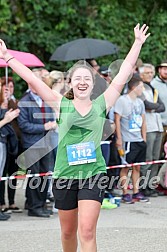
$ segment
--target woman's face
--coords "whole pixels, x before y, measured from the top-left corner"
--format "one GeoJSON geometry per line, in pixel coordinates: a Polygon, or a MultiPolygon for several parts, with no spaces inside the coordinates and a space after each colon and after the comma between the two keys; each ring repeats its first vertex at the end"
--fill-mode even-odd
{"type": "Polygon", "coordinates": [[[93,78],[91,73],[88,69],[84,68],[79,68],[74,71],[74,72],[71,79],[71,88],[73,88],[74,96],[81,99],[89,98],[92,90],[93,88],[93,78]]]}
{"type": "Polygon", "coordinates": [[[12,81],[10,81],[7,86],[5,85],[2,86],[2,90],[3,92],[8,89],[9,91],[10,96],[13,95],[14,91],[14,85],[12,81]]]}
{"type": "Polygon", "coordinates": [[[9,88],[10,95],[13,95],[14,91],[14,85],[12,81],[11,80],[8,84],[8,88],[9,88]]]}

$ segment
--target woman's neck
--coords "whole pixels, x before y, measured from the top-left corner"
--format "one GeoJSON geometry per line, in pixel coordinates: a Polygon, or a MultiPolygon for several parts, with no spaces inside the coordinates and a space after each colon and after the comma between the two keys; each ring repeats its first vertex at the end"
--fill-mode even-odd
{"type": "Polygon", "coordinates": [[[90,98],[85,99],[81,99],[76,97],[73,99],[73,103],[77,105],[78,104],[87,105],[87,106],[93,103],[92,102],[90,99],[90,98]]]}

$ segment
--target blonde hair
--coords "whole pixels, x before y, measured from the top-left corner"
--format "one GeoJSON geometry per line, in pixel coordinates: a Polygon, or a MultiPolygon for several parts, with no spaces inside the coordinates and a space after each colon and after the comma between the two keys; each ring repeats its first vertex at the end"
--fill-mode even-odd
{"type": "Polygon", "coordinates": [[[62,72],[60,71],[54,70],[50,72],[49,76],[50,80],[50,84],[52,85],[56,83],[60,80],[62,81],[64,78],[64,76],[62,72]]]}

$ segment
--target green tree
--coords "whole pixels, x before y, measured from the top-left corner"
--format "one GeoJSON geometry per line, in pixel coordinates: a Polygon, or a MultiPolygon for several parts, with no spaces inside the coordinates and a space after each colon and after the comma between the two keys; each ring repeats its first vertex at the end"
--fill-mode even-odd
{"type": "MultiPolygon", "coordinates": [[[[17,50],[27,51],[35,54],[44,62],[49,70],[56,69],[66,70],[72,63],[53,62],[49,62],[49,58],[58,46],[66,42],[77,38],[88,37],[103,39],[107,39],[119,46],[119,55],[104,57],[98,59],[99,63],[109,65],[116,58],[124,58],[133,40],[133,27],[138,23],[147,23],[150,27],[151,36],[143,48],[140,56],[144,62],[149,62],[157,65],[162,59],[167,58],[167,35],[166,31],[167,21],[167,2],[162,0],[139,0],[141,1],[131,0],[126,1],[120,0],[84,0],[80,1],[76,0],[23,0],[1,0],[0,6],[1,12],[0,23],[1,21],[0,35],[6,42],[8,47],[17,50]]],[[[19,97],[26,85],[20,85],[17,78],[17,91],[19,97]]]]}

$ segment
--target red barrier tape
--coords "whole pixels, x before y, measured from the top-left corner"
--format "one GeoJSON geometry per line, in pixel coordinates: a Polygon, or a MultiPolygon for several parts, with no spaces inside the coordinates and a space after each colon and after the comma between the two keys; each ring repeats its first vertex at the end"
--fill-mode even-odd
{"type": "MultiPolygon", "coordinates": [[[[154,164],[167,163],[167,160],[156,160],[154,161],[150,161],[135,163],[129,164],[115,165],[106,167],[107,169],[122,168],[126,167],[129,168],[134,166],[143,165],[154,164]]],[[[0,177],[0,181],[10,180],[17,179],[23,179],[32,177],[49,176],[53,175],[53,172],[48,172],[46,173],[30,174],[20,175],[5,177],[0,177]]]]}

